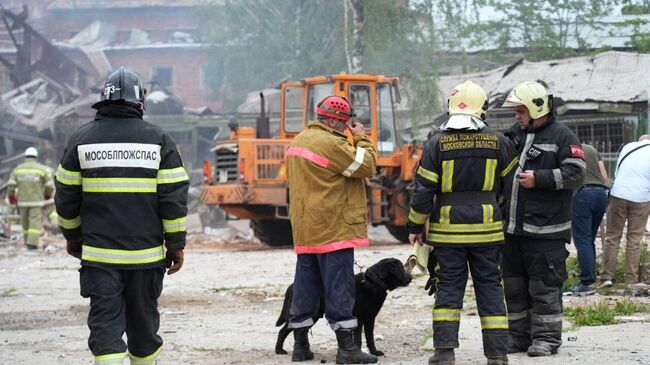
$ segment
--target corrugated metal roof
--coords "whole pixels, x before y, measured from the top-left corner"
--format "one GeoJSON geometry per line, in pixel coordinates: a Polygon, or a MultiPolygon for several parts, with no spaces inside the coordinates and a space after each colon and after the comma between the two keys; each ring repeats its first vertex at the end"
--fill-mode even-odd
{"type": "Polygon", "coordinates": [[[505,66],[489,71],[478,73],[443,76],[439,78],[438,85],[441,97],[441,105],[446,105],[446,100],[451,89],[466,80],[471,80],[483,87],[491,100],[504,96],[517,84],[524,81],[544,81],[548,87],[550,93],[566,102],[583,102],[587,101],[610,102],[647,102],[650,88],[650,54],[643,54],[613,51],[609,51],[593,56],[587,56],[540,62],[532,62],[522,61],[509,66],[505,66]]]}
{"type": "Polygon", "coordinates": [[[49,9],[54,10],[94,9],[101,8],[132,8],[155,7],[178,7],[204,5],[210,2],[214,3],[216,1],[206,0],[54,0],[48,7],[49,9]]]}

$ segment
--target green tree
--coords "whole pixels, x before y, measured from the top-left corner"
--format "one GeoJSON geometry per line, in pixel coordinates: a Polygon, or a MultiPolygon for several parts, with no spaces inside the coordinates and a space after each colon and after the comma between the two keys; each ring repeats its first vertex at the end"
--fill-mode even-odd
{"type": "Polygon", "coordinates": [[[247,91],[277,86],[282,79],[291,77],[295,79],[344,69],[345,65],[342,43],[342,19],[340,2],[326,1],[286,0],[228,0],[222,5],[213,4],[201,7],[199,13],[204,25],[206,42],[210,44],[210,59],[207,78],[217,97],[224,101],[225,110],[233,110],[244,98],[247,91]]]}
{"type": "Polygon", "coordinates": [[[366,0],[227,0],[223,5],[211,4],[200,9],[199,14],[203,20],[206,43],[211,44],[208,80],[218,98],[224,101],[226,110],[233,110],[243,99],[247,91],[276,86],[285,78],[299,79],[303,77],[347,71],[354,73],[362,72],[401,76],[406,83],[415,83],[409,99],[418,106],[415,119],[425,120],[435,113],[430,104],[435,104],[437,61],[434,57],[434,43],[426,25],[422,27],[422,17],[432,17],[433,9],[421,5],[420,1],[366,0]]]}
{"type": "Polygon", "coordinates": [[[587,40],[590,32],[604,28],[599,20],[602,16],[610,15],[618,1],[614,0],[521,0],[517,1],[503,0],[476,0],[477,5],[483,7],[490,7],[502,15],[501,19],[488,20],[475,29],[479,32],[472,35],[476,42],[483,40],[486,35],[482,32],[487,32],[498,39],[497,49],[504,47],[521,47],[526,50],[526,58],[532,60],[542,60],[565,57],[589,52],[593,45],[589,44],[587,40]]]}

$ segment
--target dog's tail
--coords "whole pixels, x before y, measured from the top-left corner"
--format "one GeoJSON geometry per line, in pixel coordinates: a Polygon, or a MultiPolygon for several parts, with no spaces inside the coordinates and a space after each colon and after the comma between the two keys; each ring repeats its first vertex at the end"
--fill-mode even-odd
{"type": "Polygon", "coordinates": [[[283,304],[280,315],[279,316],[276,322],[276,327],[281,326],[286,322],[288,321],[289,313],[290,308],[292,300],[292,294],[293,284],[291,284],[287,289],[285,293],[283,304]]]}

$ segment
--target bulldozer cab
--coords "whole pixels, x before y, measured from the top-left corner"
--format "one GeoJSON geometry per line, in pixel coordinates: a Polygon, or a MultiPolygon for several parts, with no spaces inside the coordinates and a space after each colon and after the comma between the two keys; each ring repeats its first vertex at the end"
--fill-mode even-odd
{"type": "Polygon", "coordinates": [[[400,100],[398,86],[399,82],[397,78],[378,75],[357,75],[339,74],[331,76],[308,78],[298,82],[286,82],[282,83],[281,113],[280,120],[281,138],[291,139],[301,131],[309,121],[316,119],[315,109],[317,104],[328,95],[335,95],[345,97],[349,100],[357,119],[363,124],[369,137],[375,142],[380,156],[389,156],[398,150],[400,142],[396,133],[395,112],[394,104],[400,100]]]}

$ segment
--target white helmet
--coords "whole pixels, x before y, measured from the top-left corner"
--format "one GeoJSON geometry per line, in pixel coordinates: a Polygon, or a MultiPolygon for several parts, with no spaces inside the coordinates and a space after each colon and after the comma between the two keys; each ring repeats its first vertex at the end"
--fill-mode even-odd
{"type": "Polygon", "coordinates": [[[26,157],[38,157],[38,153],[37,149],[33,147],[30,147],[25,150],[24,155],[26,157]]]}

